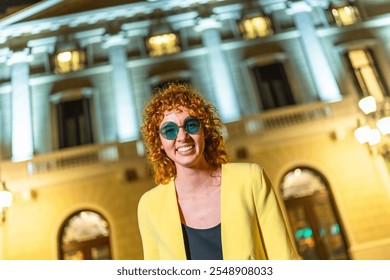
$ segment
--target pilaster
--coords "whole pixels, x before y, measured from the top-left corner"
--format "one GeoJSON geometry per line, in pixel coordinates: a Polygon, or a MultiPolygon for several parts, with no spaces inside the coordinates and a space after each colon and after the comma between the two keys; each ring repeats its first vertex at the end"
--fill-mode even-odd
{"type": "Polygon", "coordinates": [[[135,100],[135,96],[132,87],[129,71],[126,66],[127,60],[126,46],[130,40],[121,34],[116,34],[118,35],[107,36],[103,45],[108,50],[109,60],[112,67],[112,74],[113,96],[115,103],[115,110],[117,134],[117,138],[119,142],[133,141],[139,139],[139,130],[138,115],[135,100]]]}
{"type": "Polygon", "coordinates": [[[33,157],[33,140],[32,125],[31,100],[29,82],[30,77],[29,70],[29,63],[31,60],[28,49],[12,53],[8,60],[8,63],[11,67],[12,113],[12,161],[21,161],[29,159],[33,157]]]}
{"type": "Polygon", "coordinates": [[[236,121],[240,118],[240,111],[231,73],[229,70],[229,66],[224,52],[221,47],[221,36],[219,30],[220,22],[211,17],[209,18],[205,18],[200,20],[195,28],[196,31],[201,32],[202,41],[208,52],[209,69],[211,76],[216,104],[222,121],[226,123],[236,121]]]}
{"type": "Polygon", "coordinates": [[[320,40],[316,33],[316,30],[311,16],[312,8],[309,4],[304,1],[300,1],[296,2],[291,2],[287,11],[288,13],[292,15],[297,29],[298,29],[301,35],[301,42],[303,47],[307,62],[309,66],[319,98],[323,101],[330,102],[337,101],[342,98],[336,80],[329,63],[320,40]]]}

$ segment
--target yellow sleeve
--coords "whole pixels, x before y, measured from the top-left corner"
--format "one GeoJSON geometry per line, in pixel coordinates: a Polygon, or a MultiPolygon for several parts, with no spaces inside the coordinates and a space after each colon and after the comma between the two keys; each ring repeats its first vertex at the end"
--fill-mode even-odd
{"type": "Polygon", "coordinates": [[[299,259],[299,258],[290,235],[287,229],[286,223],[283,217],[282,212],[273,187],[269,179],[263,170],[259,165],[252,164],[252,172],[255,183],[253,186],[253,191],[257,215],[261,230],[261,234],[268,259],[273,260],[280,260],[299,259]]]}

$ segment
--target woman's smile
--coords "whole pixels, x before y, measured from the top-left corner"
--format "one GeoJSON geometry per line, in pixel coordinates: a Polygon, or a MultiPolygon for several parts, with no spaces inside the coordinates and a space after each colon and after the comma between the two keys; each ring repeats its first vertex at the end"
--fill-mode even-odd
{"type": "Polygon", "coordinates": [[[185,145],[187,146],[182,146],[177,148],[176,151],[181,153],[185,153],[190,151],[194,149],[196,147],[193,145],[185,145]]]}

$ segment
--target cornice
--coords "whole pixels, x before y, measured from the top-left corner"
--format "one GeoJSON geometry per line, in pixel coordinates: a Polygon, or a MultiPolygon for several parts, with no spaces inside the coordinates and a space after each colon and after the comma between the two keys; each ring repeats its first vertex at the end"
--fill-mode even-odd
{"type": "MultiPolygon", "coordinates": [[[[112,21],[120,20],[121,28],[124,26],[124,30],[129,31],[129,26],[136,26],[132,24],[139,21],[148,22],[147,26],[156,17],[161,16],[174,27],[179,28],[193,23],[193,19],[199,16],[198,11],[199,6],[206,5],[220,20],[227,17],[239,18],[242,5],[242,1],[234,0],[216,0],[212,1],[206,0],[163,0],[159,1],[131,3],[127,4],[71,14],[54,17],[28,21],[17,22],[23,18],[20,14],[6,19],[0,20],[0,44],[6,43],[8,39],[28,35],[34,35],[46,32],[51,32],[60,31],[64,28],[69,28],[73,29],[95,25],[103,25],[112,21]],[[189,15],[189,20],[183,18],[189,15]]],[[[32,8],[24,10],[24,17],[28,17],[35,10],[32,8]]],[[[53,5],[64,0],[48,0],[47,2],[53,5]]],[[[41,6],[41,12],[45,6],[41,6]]]]}
{"type": "Polygon", "coordinates": [[[65,0],[46,0],[48,1],[43,1],[29,7],[4,18],[0,20],[0,29],[3,29],[9,26],[30,16],[40,12],[61,2],[65,0]]]}

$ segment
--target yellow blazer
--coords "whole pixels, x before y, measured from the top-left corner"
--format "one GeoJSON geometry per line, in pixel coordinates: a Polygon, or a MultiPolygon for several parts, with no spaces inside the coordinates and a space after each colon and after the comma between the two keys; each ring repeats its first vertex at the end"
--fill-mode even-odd
{"type": "MultiPolygon", "coordinates": [[[[276,260],[289,259],[299,259],[286,228],[277,199],[270,182],[261,167],[257,164],[243,163],[231,163],[222,165],[221,194],[221,231],[223,258],[227,260],[272,259],[276,260]]],[[[167,184],[158,186],[145,193],[141,198],[138,207],[138,221],[143,245],[144,259],[151,260],[186,260],[185,248],[174,181],[172,180],[167,184]]]]}

